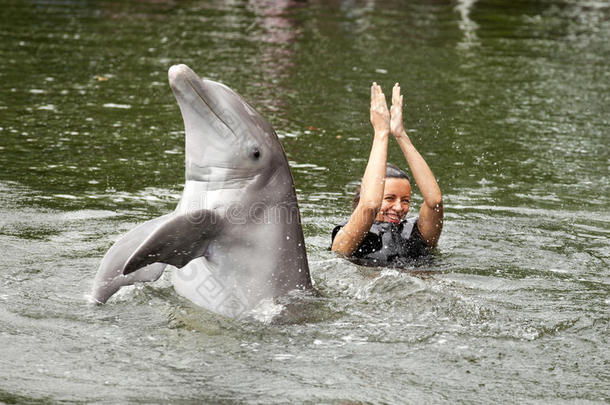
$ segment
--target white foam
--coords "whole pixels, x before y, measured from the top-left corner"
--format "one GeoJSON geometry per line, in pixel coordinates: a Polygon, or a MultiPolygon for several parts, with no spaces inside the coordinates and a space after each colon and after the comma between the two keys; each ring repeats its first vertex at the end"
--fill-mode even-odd
{"type": "Polygon", "coordinates": [[[107,103],[106,102],[103,106],[103,107],[108,108],[128,109],[132,108],[131,107],[131,105],[125,104],[107,103]]]}

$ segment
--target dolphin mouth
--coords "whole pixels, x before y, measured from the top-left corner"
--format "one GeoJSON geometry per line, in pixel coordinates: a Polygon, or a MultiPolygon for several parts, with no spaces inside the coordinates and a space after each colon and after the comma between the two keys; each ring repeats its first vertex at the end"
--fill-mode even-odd
{"type": "Polygon", "coordinates": [[[184,64],[178,64],[170,67],[168,71],[168,77],[171,88],[176,91],[183,92],[184,90],[184,86],[188,86],[194,90],[205,102],[205,98],[202,80],[198,77],[194,71],[184,64]]]}
{"type": "Polygon", "coordinates": [[[188,179],[189,180],[208,183],[210,187],[215,186],[222,185],[222,188],[243,188],[249,182],[261,176],[261,173],[252,173],[252,170],[242,168],[242,169],[227,165],[218,164],[213,166],[205,165],[199,165],[191,161],[190,168],[193,173],[188,179]]]}
{"type": "Polygon", "coordinates": [[[193,90],[206,105],[212,109],[205,94],[206,92],[203,81],[187,66],[183,64],[174,65],[169,68],[168,73],[169,82],[170,86],[174,92],[185,93],[189,88],[193,90]]]}
{"type": "Polygon", "coordinates": [[[190,93],[202,101],[217,119],[221,121],[227,128],[231,129],[230,125],[222,118],[214,108],[217,103],[214,102],[213,97],[214,91],[210,86],[206,86],[205,80],[202,80],[194,71],[184,64],[180,64],[169,67],[168,74],[169,83],[177,98],[184,97],[190,93]]]}
{"type": "Polygon", "coordinates": [[[211,185],[226,182],[236,183],[256,177],[242,157],[236,161],[236,157],[242,156],[251,144],[255,144],[255,139],[251,138],[248,129],[251,125],[249,121],[250,117],[242,111],[245,107],[239,96],[225,85],[213,81],[202,79],[186,65],[178,64],[170,67],[168,71],[168,79],[183,116],[185,128],[185,164],[187,180],[207,182],[211,185]]]}

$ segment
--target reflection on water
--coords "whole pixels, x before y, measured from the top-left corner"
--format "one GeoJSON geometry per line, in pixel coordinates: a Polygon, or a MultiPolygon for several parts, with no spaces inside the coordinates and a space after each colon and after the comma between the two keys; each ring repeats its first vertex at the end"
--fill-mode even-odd
{"type": "Polygon", "coordinates": [[[458,48],[464,49],[468,49],[474,46],[480,45],[476,32],[478,25],[470,17],[471,11],[477,0],[458,0],[457,4],[455,8],[460,14],[459,28],[463,33],[463,39],[457,44],[458,48]]]}
{"type": "MultiPolygon", "coordinates": [[[[3,273],[0,279],[0,402],[72,401],[99,402],[342,402],[403,403],[506,402],[607,402],[607,363],[609,227],[607,69],[610,7],[604,2],[566,2],[559,0],[523,3],[460,0],[455,2],[279,1],[7,2],[2,9],[0,60],[0,229],[3,273]],[[312,274],[321,296],[284,299],[285,323],[237,322],[195,308],[172,291],[169,272],[156,283],[124,289],[108,306],[89,306],[86,298],[101,257],[117,237],[143,221],[173,210],[181,193],[184,173],[183,123],[165,77],[169,65],[181,62],[236,89],[274,124],[286,150],[297,186],[312,274]],[[348,216],[352,192],[364,170],[371,140],[368,112],[369,83],[375,79],[388,89],[397,80],[405,91],[408,132],[439,179],[447,209],[438,257],[420,273],[358,267],[328,252],[331,228],[348,216]]],[[[405,166],[396,144],[390,144],[390,161],[405,166]]],[[[413,212],[422,199],[415,194],[413,212]]]]}

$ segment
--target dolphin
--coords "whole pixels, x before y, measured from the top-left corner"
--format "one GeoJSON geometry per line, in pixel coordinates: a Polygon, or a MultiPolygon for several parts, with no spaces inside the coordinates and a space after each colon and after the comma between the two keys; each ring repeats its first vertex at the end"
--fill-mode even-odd
{"type": "Polygon", "coordinates": [[[124,285],[157,280],[168,266],[173,266],[172,282],[176,291],[194,303],[215,313],[236,318],[242,318],[262,303],[286,295],[294,290],[312,290],[312,286],[294,183],[283,148],[272,126],[234,91],[221,83],[200,79],[187,65],[173,65],[168,72],[170,86],[181,110],[185,128],[185,184],[181,198],[174,212],[143,223],[123,236],[111,247],[102,260],[95,278],[91,297],[97,302],[104,303],[124,285]]]}

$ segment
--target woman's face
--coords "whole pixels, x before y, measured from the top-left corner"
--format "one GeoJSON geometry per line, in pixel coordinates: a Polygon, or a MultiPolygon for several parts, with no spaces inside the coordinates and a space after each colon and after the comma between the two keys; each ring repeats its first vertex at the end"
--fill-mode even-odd
{"type": "Polygon", "coordinates": [[[405,217],[409,209],[411,196],[411,185],[407,179],[397,178],[386,178],[385,182],[384,193],[380,210],[377,215],[376,221],[398,223],[405,217]]]}

